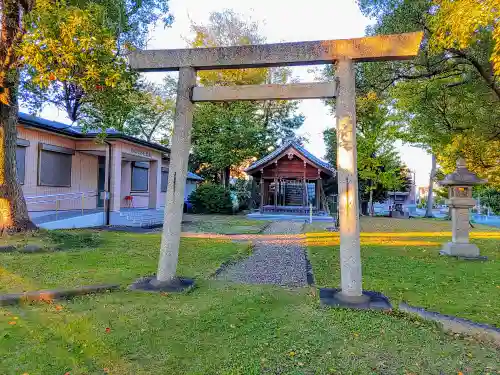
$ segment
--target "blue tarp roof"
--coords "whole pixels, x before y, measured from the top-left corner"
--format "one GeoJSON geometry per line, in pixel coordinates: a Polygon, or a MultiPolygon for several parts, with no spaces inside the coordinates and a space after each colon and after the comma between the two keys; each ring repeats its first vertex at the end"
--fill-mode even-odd
{"type": "Polygon", "coordinates": [[[203,179],[203,178],[199,176],[194,173],[188,171],[187,175],[187,179],[195,180],[200,181],[204,180],[203,179]]]}
{"type": "Polygon", "coordinates": [[[272,152],[261,159],[255,162],[244,171],[248,172],[254,170],[260,167],[265,165],[269,162],[273,160],[283,153],[289,148],[293,148],[300,153],[307,159],[313,163],[335,174],[336,170],[328,163],[320,159],[312,154],[297,142],[293,140],[289,140],[291,141],[284,142],[283,145],[276,149],[272,152]]]}

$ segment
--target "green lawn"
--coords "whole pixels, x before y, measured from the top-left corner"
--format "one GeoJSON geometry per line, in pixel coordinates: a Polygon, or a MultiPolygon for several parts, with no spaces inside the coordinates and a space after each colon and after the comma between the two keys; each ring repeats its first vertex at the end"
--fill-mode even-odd
{"type": "MultiPolygon", "coordinates": [[[[462,317],[494,325],[500,328],[500,231],[490,227],[477,225],[472,232],[472,241],[478,245],[482,254],[488,256],[489,260],[485,262],[459,260],[438,255],[441,244],[450,240],[449,233],[452,222],[420,219],[410,220],[402,220],[383,218],[362,218],[362,245],[363,289],[380,291],[389,296],[394,306],[403,300],[411,305],[424,307],[430,310],[462,317]]],[[[309,256],[314,271],[315,281],[318,286],[338,286],[340,282],[340,271],[338,247],[338,234],[315,232],[321,230],[320,224],[315,226],[307,236],[309,256]]]]}
{"type": "Polygon", "coordinates": [[[376,312],[359,312],[319,308],[318,301],[305,290],[291,291],[276,287],[240,286],[216,282],[201,282],[198,289],[186,295],[168,295],[122,292],[79,298],[56,305],[35,305],[3,309],[4,316],[0,316],[0,374],[101,374],[108,368],[110,374],[384,374],[456,374],[459,369],[467,374],[493,373],[499,369],[500,351],[490,346],[445,335],[431,324],[376,312]],[[16,321],[17,325],[8,325],[9,321],[16,321]]]}
{"type": "MultiPolygon", "coordinates": [[[[142,276],[150,275],[156,272],[159,253],[160,234],[149,234],[141,235],[121,232],[59,231],[51,233],[70,234],[70,238],[61,244],[66,250],[35,254],[11,253],[0,254],[0,292],[17,292],[55,287],[70,287],[95,283],[121,283],[125,285],[142,276]],[[82,233],[92,234],[96,245],[92,247],[67,247],[73,243],[72,233],[78,238],[84,237],[82,233]]],[[[194,277],[208,278],[223,262],[248,255],[249,244],[234,244],[227,240],[215,240],[182,238],[179,259],[178,274],[194,277]]],[[[40,237],[35,237],[36,241],[51,242],[43,233],[40,237]]]]}
{"type": "MultiPolygon", "coordinates": [[[[197,288],[186,294],[153,294],[123,290],[111,293],[79,297],[72,300],[50,304],[41,303],[0,308],[0,374],[13,375],[30,374],[115,374],[119,375],[208,374],[455,374],[497,374],[500,370],[500,349],[489,344],[445,334],[435,325],[412,318],[404,314],[331,309],[320,307],[314,288],[290,289],[268,286],[247,286],[211,280],[209,276],[224,262],[244,256],[249,250],[248,245],[213,239],[182,239],[178,274],[197,277],[197,288]]],[[[137,277],[155,272],[159,245],[159,234],[148,235],[101,232],[91,248],[79,246],[63,251],[40,254],[0,254],[1,273],[0,284],[5,292],[52,286],[64,287],[97,282],[118,282],[125,286],[137,277]]],[[[319,276],[323,271],[315,265],[315,271],[319,276]]],[[[64,238],[65,244],[71,243],[71,238],[64,238]]]]}
{"type": "Polygon", "coordinates": [[[241,215],[205,215],[185,214],[183,218],[183,223],[182,230],[185,232],[199,232],[225,234],[252,234],[259,233],[268,225],[269,221],[259,220],[250,220],[241,215]]]}

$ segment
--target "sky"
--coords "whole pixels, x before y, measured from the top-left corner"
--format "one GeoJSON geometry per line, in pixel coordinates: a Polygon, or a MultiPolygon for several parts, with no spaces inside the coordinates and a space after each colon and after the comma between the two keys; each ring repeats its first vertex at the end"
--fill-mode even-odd
{"type": "MultiPolygon", "coordinates": [[[[260,24],[260,32],[269,43],[352,38],[363,36],[370,21],[361,14],[355,0],[262,0],[169,0],[170,10],[174,17],[174,24],[168,28],[158,26],[151,30],[148,49],[157,49],[185,48],[191,36],[191,22],[202,24],[207,23],[211,12],[231,9],[245,17],[260,24]]],[[[302,127],[298,130],[298,134],[307,136],[306,148],[318,157],[325,157],[325,147],[322,135],[324,130],[335,126],[335,118],[321,100],[305,100],[300,103],[299,110],[306,118],[302,127]]],[[[430,155],[421,149],[397,143],[402,160],[410,169],[415,171],[417,186],[428,184],[431,161],[430,155]]],[[[303,82],[314,81],[315,76],[310,67],[293,67],[293,75],[303,82]]],[[[40,116],[53,120],[68,122],[65,114],[52,107],[47,107],[40,116]]],[[[147,80],[160,81],[168,73],[146,73],[147,80]]]]}

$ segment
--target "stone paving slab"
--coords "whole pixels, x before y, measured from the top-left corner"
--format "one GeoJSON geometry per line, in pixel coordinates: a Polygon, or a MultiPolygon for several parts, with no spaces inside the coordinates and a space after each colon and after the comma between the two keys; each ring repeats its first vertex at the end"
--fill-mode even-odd
{"type": "Polygon", "coordinates": [[[263,233],[265,235],[271,235],[275,234],[286,235],[290,235],[290,239],[284,238],[281,235],[278,240],[267,241],[264,239],[254,241],[254,252],[247,258],[229,266],[218,274],[217,278],[224,280],[242,283],[257,284],[273,284],[287,286],[306,286],[308,283],[307,262],[304,243],[297,240],[297,235],[302,233],[304,224],[290,221],[280,221],[271,223],[263,233]]]}

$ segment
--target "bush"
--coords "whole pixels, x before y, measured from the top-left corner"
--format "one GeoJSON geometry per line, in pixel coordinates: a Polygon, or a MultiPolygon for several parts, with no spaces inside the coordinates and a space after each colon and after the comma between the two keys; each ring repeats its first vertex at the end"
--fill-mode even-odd
{"type": "Polygon", "coordinates": [[[59,245],[59,247],[66,249],[79,248],[91,248],[99,246],[101,243],[101,237],[99,233],[93,232],[73,230],[69,230],[63,231],[56,230],[54,231],[48,231],[46,232],[49,239],[59,245]]]}
{"type": "Polygon", "coordinates": [[[231,187],[231,190],[236,196],[240,210],[245,210],[249,208],[250,204],[251,192],[252,186],[250,182],[244,179],[237,179],[231,187]]]}
{"type": "Polygon", "coordinates": [[[205,183],[197,187],[188,198],[189,203],[191,203],[193,212],[196,213],[210,214],[217,213],[227,214],[232,213],[233,207],[230,191],[222,186],[210,183],[205,183]]]}

